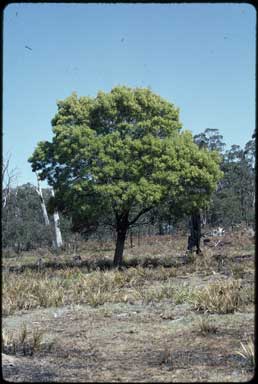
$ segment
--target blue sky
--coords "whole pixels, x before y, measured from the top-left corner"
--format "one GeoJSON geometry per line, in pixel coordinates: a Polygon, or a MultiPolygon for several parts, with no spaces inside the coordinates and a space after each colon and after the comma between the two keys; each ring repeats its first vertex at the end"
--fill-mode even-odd
{"type": "Polygon", "coordinates": [[[228,148],[233,144],[243,146],[250,139],[255,127],[255,53],[256,9],[247,3],[201,4],[77,4],[14,3],[7,6],[4,11],[3,90],[3,155],[11,154],[11,168],[18,167],[18,183],[36,182],[35,177],[27,160],[40,140],[52,140],[51,120],[56,112],[56,101],[67,97],[75,90],[79,96],[88,95],[94,97],[100,89],[109,92],[117,84],[133,87],[148,87],[180,108],[180,118],[185,129],[189,129],[194,134],[202,132],[207,128],[217,128],[223,136],[228,148]]]}

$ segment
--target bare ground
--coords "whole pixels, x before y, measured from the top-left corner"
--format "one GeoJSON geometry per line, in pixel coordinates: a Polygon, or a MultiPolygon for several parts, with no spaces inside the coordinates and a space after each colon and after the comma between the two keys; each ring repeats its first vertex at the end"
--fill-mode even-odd
{"type": "Polygon", "coordinates": [[[103,381],[141,382],[174,381],[246,381],[252,377],[252,372],[247,370],[244,361],[234,353],[239,347],[239,341],[245,339],[254,332],[254,321],[252,312],[228,314],[224,315],[212,315],[219,329],[215,335],[201,336],[196,327],[199,314],[192,313],[188,305],[183,304],[175,306],[168,302],[145,305],[139,304],[106,304],[100,307],[81,306],[58,309],[35,310],[25,315],[7,317],[4,322],[11,328],[19,326],[24,320],[33,327],[38,326],[45,331],[45,342],[54,341],[52,350],[38,353],[31,357],[23,356],[13,357],[12,364],[9,364],[8,355],[3,357],[3,375],[5,379],[16,382],[55,381],[79,382],[90,381],[98,382],[103,381]]]}

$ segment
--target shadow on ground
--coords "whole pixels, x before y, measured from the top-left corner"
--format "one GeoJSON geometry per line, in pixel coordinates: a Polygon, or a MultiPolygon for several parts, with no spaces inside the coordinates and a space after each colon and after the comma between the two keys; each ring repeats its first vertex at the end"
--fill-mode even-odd
{"type": "Polygon", "coordinates": [[[19,266],[13,266],[3,267],[3,270],[11,272],[22,273],[26,270],[36,271],[40,271],[49,269],[54,270],[63,270],[68,268],[72,268],[76,267],[80,269],[91,271],[98,270],[104,271],[106,270],[119,269],[121,270],[133,267],[154,268],[162,267],[167,268],[175,267],[186,264],[192,260],[185,255],[176,258],[166,259],[162,259],[159,257],[146,257],[141,260],[134,258],[127,260],[123,262],[122,266],[118,267],[114,266],[112,259],[106,258],[100,258],[97,260],[87,260],[55,261],[43,262],[39,265],[38,263],[30,263],[19,266]]]}

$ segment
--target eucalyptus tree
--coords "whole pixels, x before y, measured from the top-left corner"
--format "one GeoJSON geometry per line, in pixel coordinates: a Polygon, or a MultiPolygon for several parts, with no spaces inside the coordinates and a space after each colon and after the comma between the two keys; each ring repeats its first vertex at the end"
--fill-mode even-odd
{"type": "MultiPolygon", "coordinates": [[[[44,218],[42,214],[40,202],[34,185],[28,183],[10,189],[9,197],[8,199],[6,208],[2,212],[2,225],[3,243],[2,241],[3,248],[10,247],[16,249],[18,252],[22,250],[28,250],[43,246],[47,246],[51,244],[51,229],[49,225],[46,229],[44,218]]],[[[45,199],[49,195],[47,190],[43,191],[45,199]]]]}
{"type": "Polygon", "coordinates": [[[210,152],[205,149],[198,149],[189,131],[182,132],[182,125],[179,120],[179,110],[174,105],[148,89],[117,86],[108,93],[100,91],[95,98],[87,97],[79,97],[74,93],[66,99],[57,103],[58,110],[52,121],[53,131],[53,141],[40,141],[30,159],[32,170],[37,172],[41,180],[46,179],[55,192],[55,197],[50,200],[49,210],[57,209],[72,218],[73,229],[81,232],[96,228],[101,221],[114,226],[117,234],[114,265],[121,266],[125,240],[129,228],[133,225],[145,214],[163,203],[168,203],[172,209],[195,209],[206,204],[221,175],[219,168],[219,157],[216,152],[210,152]]]}
{"type": "Polygon", "coordinates": [[[2,165],[2,179],[1,177],[2,185],[2,210],[6,209],[8,197],[10,196],[11,190],[13,186],[14,182],[17,177],[17,169],[15,168],[11,169],[10,166],[11,155],[10,154],[3,158],[2,165]]]}
{"type": "Polygon", "coordinates": [[[212,194],[210,207],[209,210],[209,224],[214,225],[231,226],[238,223],[245,222],[247,225],[254,224],[255,189],[255,137],[253,134],[253,138],[247,142],[243,148],[236,144],[231,145],[230,149],[225,151],[222,155],[221,169],[222,169],[224,176],[219,182],[216,191],[212,194]]]}
{"type": "Polygon", "coordinates": [[[243,149],[238,145],[232,145],[230,150],[226,151],[223,163],[228,176],[231,191],[231,196],[234,196],[237,203],[238,211],[238,222],[242,221],[249,225],[254,223],[255,187],[255,144],[253,139],[246,143],[245,147],[243,149]]]}
{"type": "Polygon", "coordinates": [[[194,136],[194,140],[197,145],[201,148],[206,148],[210,150],[211,151],[216,151],[220,153],[222,153],[224,150],[226,144],[223,141],[223,136],[218,132],[220,131],[216,128],[206,128],[204,132],[201,132],[201,133],[194,136]]]}

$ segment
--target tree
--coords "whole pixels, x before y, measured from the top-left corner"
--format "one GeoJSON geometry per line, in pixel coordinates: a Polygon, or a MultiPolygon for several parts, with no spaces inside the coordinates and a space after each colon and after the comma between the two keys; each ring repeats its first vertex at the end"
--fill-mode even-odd
{"type": "Polygon", "coordinates": [[[250,140],[245,146],[243,150],[239,145],[232,145],[230,150],[226,152],[224,160],[224,167],[227,168],[227,171],[230,176],[231,189],[233,189],[235,197],[238,202],[239,216],[239,222],[244,221],[248,226],[254,219],[255,184],[255,166],[254,162],[255,152],[254,141],[250,140]]]}
{"type": "Polygon", "coordinates": [[[197,145],[201,148],[206,148],[210,150],[210,151],[214,151],[214,150],[220,153],[222,153],[224,149],[225,145],[225,143],[221,140],[223,140],[223,136],[219,134],[219,130],[216,128],[206,128],[204,132],[196,135],[194,136],[194,140],[197,145]]]}
{"type": "Polygon", "coordinates": [[[35,187],[35,190],[37,193],[39,197],[43,216],[44,218],[45,225],[48,226],[50,225],[50,221],[49,220],[47,211],[45,202],[43,196],[42,189],[40,184],[40,180],[38,176],[37,177],[37,183],[38,185],[36,189],[35,187]]]}
{"type": "MultiPolygon", "coordinates": [[[[58,211],[54,211],[53,213],[54,225],[55,241],[53,238],[53,247],[56,248],[60,248],[63,244],[61,232],[60,227],[60,220],[59,216],[58,211]]],[[[40,199],[40,201],[42,212],[44,219],[46,227],[50,227],[50,222],[48,216],[47,210],[42,191],[39,178],[37,174],[37,179],[38,187],[36,188],[35,189],[40,199]]],[[[54,196],[54,192],[55,191],[51,190],[51,195],[54,196]]]]}
{"type": "Polygon", "coordinates": [[[124,244],[129,227],[135,224],[141,216],[150,211],[156,206],[167,202],[173,211],[179,209],[190,210],[206,204],[221,174],[219,168],[219,158],[216,153],[210,153],[205,149],[199,150],[189,131],[181,132],[182,127],[179,118],[179,111],[174,105],[147,89],[118,86],[112,89],[110,93],[99,92],[96,98],[79,97],[74,93],[65,100],[57,103],[58,111],[52,121],[54,136],[52,142],[45,141],[39,143],[30,159],[33,171],[37,171],[41,179],[47,179],[50,186],[54,187],[55,197],[50,200],[49,211],[55,208],[71,217],[74,230],[85,231],[96,228],[100,222],[113,225],[117,235],[114,264],[119,267],[122,263],[124,244]]]}
{"type": "MultiPolygon", "coordinates": [[[[55,246],[58,248],[62,247],[63,243],[61,230],[60,227],[60,219],[58,211],[54,211],[53,216],[54,223],[55,237],[55,246]]],[[[51,194],[54,198],[55,195],[53,189],[51,189],[51,194]]]]}
{"type": "Polygon", "coordinates": [[[190,231],[190,235],[188,238],[188,250],[191,251],[192,251],[195,246],[196,248],[196,252],[198,255],[201,251],[200,249],[201,229],[201,218],[200,211],[199,209],[192,213],[189,223],[190,231]]]}
{"type": "MultiPolygon", "coordinates": [[[[201,148],[205,148],[210,151],[216,151],[221,157],[221,161],[223,157],[223,151],[226,144],[223,141],[223,136],[219,134],[219,130],[216,128],[206,128],[204,132],[201,133],[194,136],[194,140],[197,145],[201,148]]],[[[202,213],[202,221],[203,223],[207,224],[208,209],[205,209],[202,213]]],[[[195,231],[192,227],[191,232],[192,234],[201,232],[199,231],[195,231]]],[[[216,192],[215,190],[211,197],[211,201],[213,201],[213,197],[216,192]]],[[[191,221],[192,223],[196,221],[192,217],[191,221]]],[[[195,242],[199,244],[200,241],[199,240],[195,242]]]]}
{"type": "MultiPolygon", "coordinates": [[[[38,191],[34,185],[28,183],[20,186],[10,188],[6,206],[2,211],[2,244],[3,248],[14,248],[17,252],[22,251],[27,251],[41,247],[51,247],[53,243],[55,226],[55,218],[51,216],[48,217],[49,222],[48,226],[42,213],[42,209],[41,200],[38,195],[38,191]]],[[[64,239],[67,240],[71,238],[71,232],[69,229],[69,221],[61,215],[60,220],[60,225],[64,239]]],[[[43,188],[41,191],[41,195],[44,201],[48,202],[52,191],[48,188],[43,188]]]]}
{"type": "Polygon", "coordinates": [[[232,145],[230,149],[223,154],[223,159],[221,165],[224,176],[220,181],[216,190],[212,195],[211,199],[211,203],[209,211],[209,224],[214,225],[231,226],[238,223],[244,222],[249,225],[254,223],[255,188],[255,147],[254,136],[253,139],[247,142],[243,150],[239,145],[232,145]]]}
{"type": "Polygon", "coordinates": [[[42,213],[39,199],[34,186],[28,183],[21,186],[17,186],[16,188],[11,188],[10,191],[6,207],[2,212],[3,244],[3,248],[10,247],[15,248],[17,252],[24,250],[29,250],[38,247],[49,245],[51,244],[51,229],[46,227],[42,213]]]}
{"type": "Polygon", "coordinates": [[[10,169],[10,163],[11,155],[9,155],[5,158],[7,159],[3,159],[2,168],[2,209],[5,209],[7,202],[12,186],[13,183],[17,176],[17,170],[15,169],[10,169]]]}

